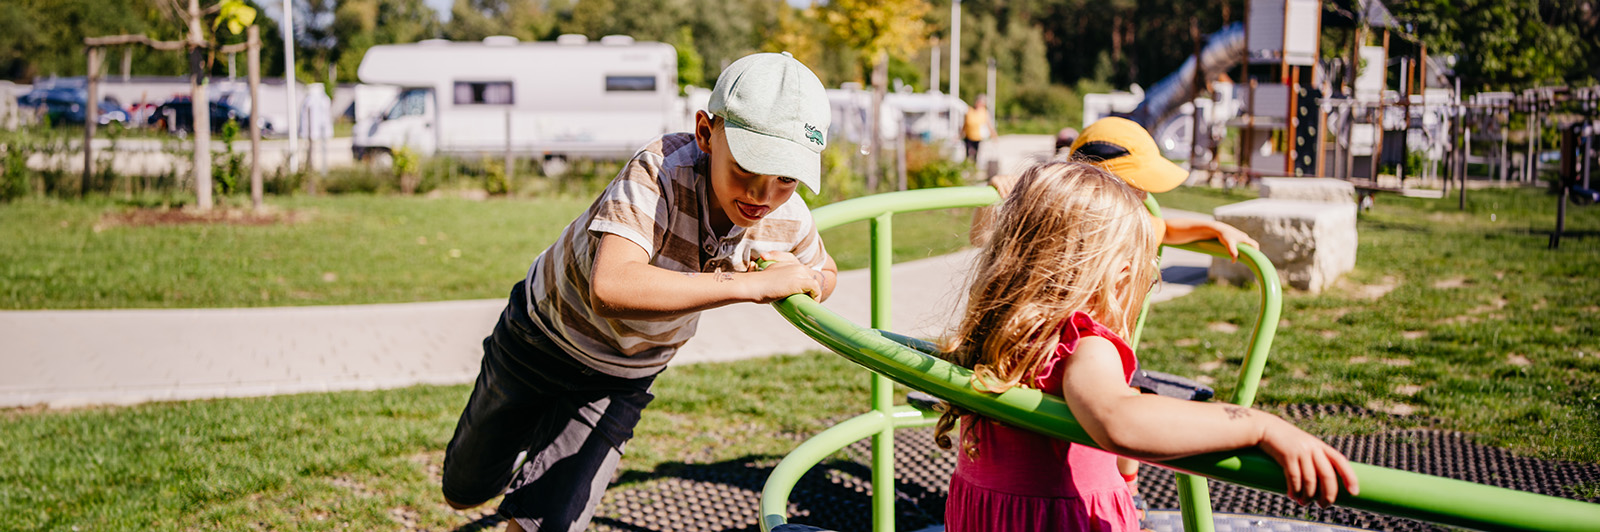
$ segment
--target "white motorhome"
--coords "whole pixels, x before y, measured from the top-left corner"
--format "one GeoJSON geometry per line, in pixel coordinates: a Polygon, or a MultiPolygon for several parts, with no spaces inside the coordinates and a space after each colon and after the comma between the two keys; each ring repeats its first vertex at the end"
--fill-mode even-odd
{"type": "MultiPolygon", "coordinates": [[[[363,83],[393,86],[393,100],[373,115],[358,116],[352,139],[355,158],[382,161],[403,145],[419,154],[500,155],[505,153],[548,160],[575,157],[626,158],[653,138],[667,132],[685,130],[683,102],[678,96],[676,53],[671,45],[655,42],[636,42],[627,36],[608,36],[593,44],[580,35],[565,35],[554,42],[520,42],[511,37],[490,37],[481,42],[422,41],[414,44],[380,45],[367,50],[357,73],[363,83]]],[[[363,91],[370,95],[386,94],[380,91],[363,91]]]]}

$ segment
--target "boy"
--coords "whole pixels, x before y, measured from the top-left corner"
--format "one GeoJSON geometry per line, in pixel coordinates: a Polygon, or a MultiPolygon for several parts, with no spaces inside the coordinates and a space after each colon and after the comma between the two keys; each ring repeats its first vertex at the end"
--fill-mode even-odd
{"type": "Polygon", "coordinates": [[[483,367],[445,455],[442,492],[450,506],[463,510],[505,493],[499,512],[510,520],[507,530],[585,530],[647,403],[652,381],[695,330],[700,311],[739,302],[767,303],[801,292],[823,300],[833,291],[838,269],[824,249],[804,202],[794,192],[801,183],[816,192],[820,187],[820,157],[830,119],[829,105],[818,77],[787,53],[748,55],[729,66],[719,78],[706,112],[696,114],[695,132],[664,135],[637,153],[596,201],[532,265],[525,280],[514,285],[507,308],[484,345],[483,367]],[[760,272],[749,266],[757,257],[776,262],[760,272]],[[527,461],[513,471],[518,453],[525,451],[527,461]]]}

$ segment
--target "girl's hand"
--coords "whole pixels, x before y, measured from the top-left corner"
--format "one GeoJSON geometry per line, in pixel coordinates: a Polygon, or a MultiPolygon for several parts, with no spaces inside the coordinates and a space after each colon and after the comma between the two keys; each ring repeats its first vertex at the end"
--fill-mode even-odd
{"type": "Polygon", "coordinates": [[[820,300],[823,278],[822,274],[800,262],[791,252],[764,252],[761,257],[761,262],[770,262],[764,269],[750,268],[751,284],[753,292],[750,299],[755,302],[764,304],[779,300],[795,294],[804,293],[813,298],[820,300]]]}
{"type": "Polygon", "coordinates": [[[1213,222],[1210,228],[1215,232],[1214,238],[1220,241],[1227,249],[1232,259],[1236,262],[1238,258],[1238,251],[1237,249],[1239,244],[1248,244],[1259,250],[1261,246],[1256,241],[1247,234],[1240,230],[1230,225],[1218,222],[1213,222]]]}
{"type": "Polygon", "coordinates": [[[1342,479],[1347,491],[1352,495],[1360,494],[1358,480],[1346,457],[1326,443],[1281,419],[1275,417],[1266,425],[1259,447],[1280,464],[1285,472],[1286,494],[1299,505],[1308,505],[1315,502],[1324,508],[1332,505],[1338,496],[1339,480],[1342,479]]]}

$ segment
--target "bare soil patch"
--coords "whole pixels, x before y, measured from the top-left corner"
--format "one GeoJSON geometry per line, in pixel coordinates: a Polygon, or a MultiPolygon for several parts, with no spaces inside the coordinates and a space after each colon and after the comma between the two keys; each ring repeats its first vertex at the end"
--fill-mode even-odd
{"type": "Polygon", "coordinates": [[[135,227],[165,226],[197,224],[214,225],[220,224],[250,226],[291,225],[309,220],[311,216],[310,212],[298,211],[288,211],[269,208],[258,211],[247,208],[216,208],[206,211],[190,208],[156,208],[152,209],[132,209],[104,215],[95,227],[96,231],[118,226],[135,227]]]}

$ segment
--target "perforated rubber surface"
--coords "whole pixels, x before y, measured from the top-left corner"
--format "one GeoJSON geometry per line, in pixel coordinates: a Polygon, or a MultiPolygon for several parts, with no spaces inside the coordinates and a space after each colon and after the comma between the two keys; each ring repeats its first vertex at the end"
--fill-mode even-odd
{"type": "MultiPolygon", "coordinates": [[[[625,488],[613,488],[605,494],[590,530],[611,531],[758,531],[759,493],[777,459],[761,458],[709,464],[673,465],[625,488]]],[[[1598,503],[1600,498],[1582,498],[1580,491],[1592,494],[1600,482],[1600,465],[1536,460],[1473,443],[1469,435],[1429,429],[1411,429],[1372,435],[1327,438],[1329,442],[1354,461],[1484,484],[1598,503]],[[1587,490],[1574,490],[1579,485],[1592,486],[1587,490]]],[[[1270,530],[1285,532],[1327,531],[1345,527],[1403,532],[1449,530],[1441,526],[1345,508],[1302,508],[1280,495],[1211,481],[1210,492],[1219,531],[1270,530]]],[[[870,531],[870,444],[862,440],[844,450],[844,458],[825,462],[810,471],[795,488],[789,502],[790,522],[843,532],[870,531]]],[[[931,428],[899,430],[896,435],[897,528],[912,531],[940,525],[955,455],[934,445],[931,428]]],[[[1148,466],[1142,469],[1141,488],[1152,509],[1176,509],[1177,499],[1172,472],[1148,466]]],[[[1283,410],[1291,418],[1330,414],[1385,416],[1351,407],[1292,406],[1283,410]]],[[[1154,511],[1149,524],[1159,532],[1182,530],[1177,513],[1154,511]]]]}

